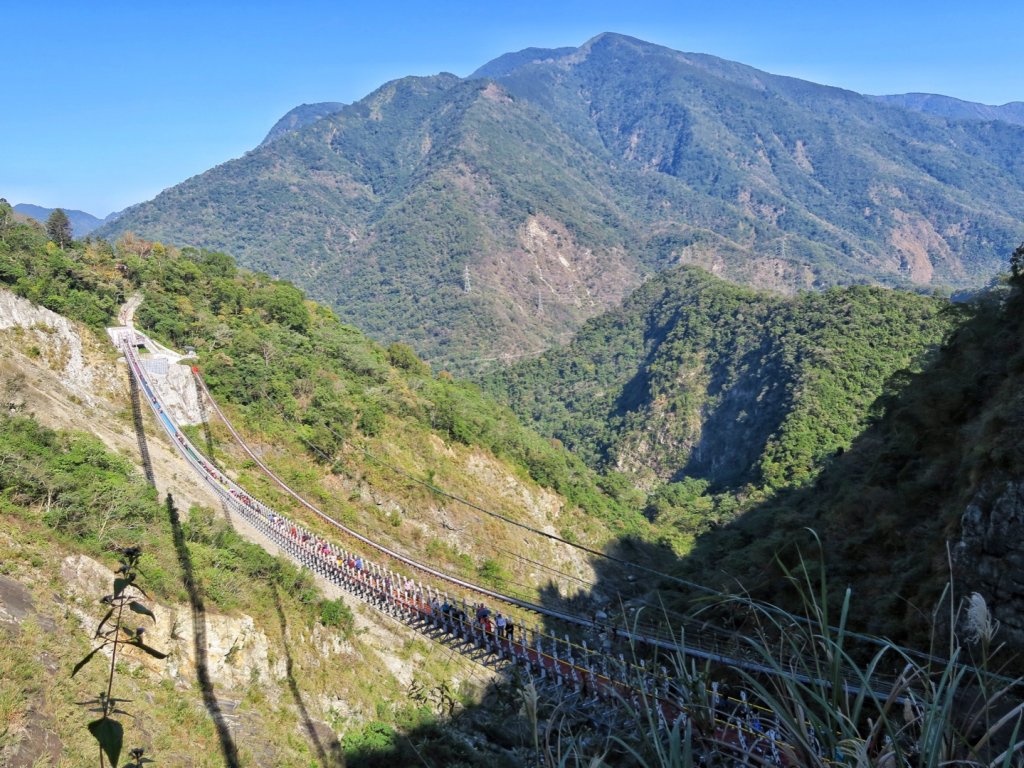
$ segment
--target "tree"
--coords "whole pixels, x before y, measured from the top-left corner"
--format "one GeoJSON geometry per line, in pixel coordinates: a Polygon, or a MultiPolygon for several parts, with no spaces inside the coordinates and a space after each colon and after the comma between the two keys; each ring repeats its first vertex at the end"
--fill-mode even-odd
{"type": "Polygon", "coordinates": [[[387,353],[389,361],[393,366],[420,375],[428,375],[430,371],[429,366],[419,359],[412,347],[406,344],[395,342],[390,345],[387,349],[387,353]]]}
{"type": "Polygon", "coordinates": [[[62,249],[73,241],[73,234],[71,224],[69,219],[65,212],[61,209],[57,207],[49,216],[46,223],[46,229],[48,237],[62,249]]]}
{"type": "Polygon", "coordinates": [[[4,241],[4,237],[13,220],[13,209],[5,198],[0,197],[0,241],[4,241]]]}
{"type": "Polygon", "coordinates": [[[1024,243],[1021,243],[1012,253],[1010,259],[1010,264],[1012,276],[1015,281],[1019,281],[1024,279],[1024,243]]]}

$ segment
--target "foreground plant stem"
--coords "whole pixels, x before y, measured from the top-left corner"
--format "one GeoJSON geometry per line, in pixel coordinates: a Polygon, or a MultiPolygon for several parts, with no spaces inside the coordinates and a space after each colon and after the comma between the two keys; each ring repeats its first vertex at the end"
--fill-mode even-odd
{"type": "MultiPolygon", "coordinates": [[[[113,706],[112,701],[112,687],[114,678],[117,652],[121,628],[122,614],[125,601],[122,597],[119,601],[113,643],[113,647],[108,678],[108,684],[104,706],[104,710],[103,719],[107,719],[110,712],[113,706]]],[[[100,749],[100,768],[104,768],[105,765],[103,748],[101,744],[100,749]]]]}

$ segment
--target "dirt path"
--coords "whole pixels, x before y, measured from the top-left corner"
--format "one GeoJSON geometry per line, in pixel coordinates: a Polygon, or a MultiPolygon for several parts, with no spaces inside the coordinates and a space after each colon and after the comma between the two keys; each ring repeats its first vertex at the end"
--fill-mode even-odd
{"type": "Polygon", "coordinates": [[[142,293],[135,293],[127,299],[120,309],[118,315],[118,320],[120,325],[129,327],[133,327],[134,318],[134,314],[137,308],[141,305],[143,298],[142,293]]]}

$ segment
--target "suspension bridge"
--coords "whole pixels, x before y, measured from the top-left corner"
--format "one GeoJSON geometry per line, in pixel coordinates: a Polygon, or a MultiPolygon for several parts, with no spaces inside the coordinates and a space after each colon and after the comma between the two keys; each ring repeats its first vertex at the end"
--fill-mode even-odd
{"type": "MultiPolygon", "coordinates": [[[[635,712],[646,712],[662,732],[684,724],[700,725],[715,743],[770,765],[796,765],[791,733],[787,735],[768,710],[742,692],[737,699],[721,695],[716,687],[695,697],[692,688],[662,664],[679,652],[718,665],[769,675],[777,672],[743,652],[749,646],[742,637],[691,619],[683,620],[679,640],[653,627],[601,626],[591,617],[544,605],[455,576],[376,541],[339,522],[306,500],[273,472],[233,426],[210,393],[196,366],[192,370],[198,390],[255,466],[346,544],[331,540],[258,499],[222,471],[178,427],[152,378],[166,372],[166,365],[143,359],[140,349],[181,358],[130,326],[108,328],[108,334],[125,358],[131,378],[180,455],[229,510],[241,517],[296,563],[361,600],[435,640],[448,643],[475,660],[517,668],[530,677],[559,688],[594,707],[608,711],[631,706],[635,712]],[[649,660],[615,651],[623,647],[653,651],[649,660]],[[508,617],[504,627],[493,624],[492,606],[508,617]]],[[[793,676],[806,682],[814,681],[794,671],[793,676]]]]}

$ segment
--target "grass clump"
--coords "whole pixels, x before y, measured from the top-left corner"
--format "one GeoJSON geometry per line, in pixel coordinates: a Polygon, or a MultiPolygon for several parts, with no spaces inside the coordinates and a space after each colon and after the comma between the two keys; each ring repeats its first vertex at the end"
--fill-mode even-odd
{"type": "Polygon", "coordinates": [[[638,677],[634,683],[641,693],[634,702],[625,702],[633,724],[617,730],[598,756],[575,747],[561,751],[571,757],[554,764],[613,765],[633,764],[650,768],[688,768],[701,765],[784,765],[823,768],[840,765],[877,768],[958,766],[976,768],[1017,768],[1024,764],[1024,679],[1004,676],[1005,649],[998,643],[998,624],[993,621],[981,596],[973,593],[952,615],[936,622],[947,645],[941,657],[912,651],[884,639],[855,633],[848,626],[852,600],[848,589],[840,603],[831,602],[825,576],[801,559],[799,568],[784,572],[805,608],[800,616],[745,597],[727,598],[724,607],[745,619],[744,665],[726,669],[699,665],[681,643],[671,660],[672,673],[665,684],[638,677]],[[667,699],[685,705],[686,716],[667,722],[658,704],[667,699]]]}

